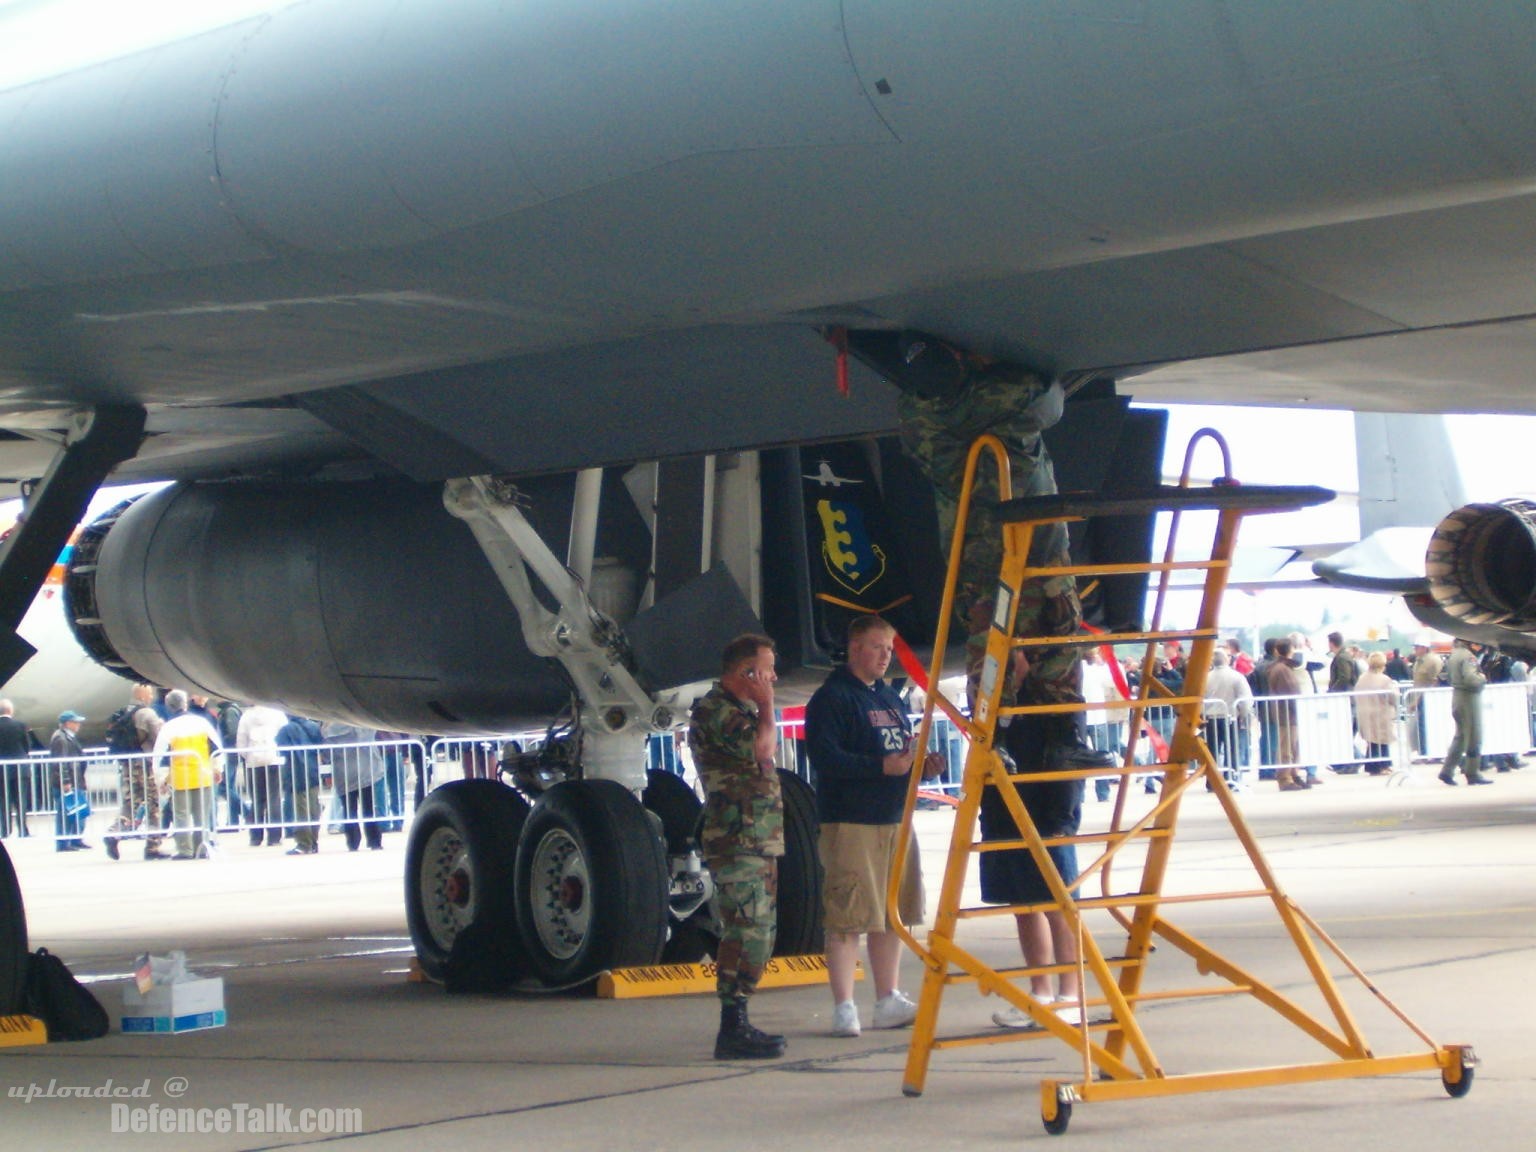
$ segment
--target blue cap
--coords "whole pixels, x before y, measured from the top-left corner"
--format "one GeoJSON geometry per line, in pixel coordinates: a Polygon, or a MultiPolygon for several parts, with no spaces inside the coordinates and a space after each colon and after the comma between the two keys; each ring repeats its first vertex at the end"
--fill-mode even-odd
{"type": "Polygon", "coordinates": [[[59,724],[77,721],[83,721],[87,718],[73,710],[67,710],[59,715],[59,724]]]}

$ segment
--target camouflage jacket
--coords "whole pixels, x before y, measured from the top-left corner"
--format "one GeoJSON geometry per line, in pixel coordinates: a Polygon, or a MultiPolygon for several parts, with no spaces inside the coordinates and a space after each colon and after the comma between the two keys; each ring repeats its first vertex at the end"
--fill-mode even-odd
{"type": "Polygon", "coordinates": [[[744,855],[779,856],[784,854],[784,828],[782,795],[777,771],[773,764],[759,765],[755,750],[757,714],[753,707],[735,698],[718,683],[694,704],[690,715],[689,745],[697,770],[706,790],[701,845],[705,857],[744,855]]]}

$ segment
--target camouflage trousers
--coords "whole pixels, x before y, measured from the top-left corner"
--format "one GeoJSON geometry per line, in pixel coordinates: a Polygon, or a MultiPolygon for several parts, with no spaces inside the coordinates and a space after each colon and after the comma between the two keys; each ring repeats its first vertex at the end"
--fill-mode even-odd
{"type": "Polygon", "coordinates": [[[147,758],[134,756],[120,761],[119,778],[120,805],[119,814],[108,829],[108,833],[132,833],[139,825],[139,811],[143,809],[143,827],[149,831],[146,847],[158,848],[162,839],[157,833],[159,829],[160,801],[157,788],[147,758]]]}
{"type": "Polygon", "coordinates": [[[778,856],[739,855],[727,857],[711,857],[708,862],[715,886],[715,904],[721,932],[717,961],[716,985],[718,998],[727,1003],[751,995],[755,990],[772,955],[775,937],[778,869],[778,856]]]}
{"type": "MultiPolygon", "coordinates": [[[[942,405],[901,397],[901,437],[904,450],[922,469],[934,486],[941,546],[949,548],[955,529],[967,455],[976,438],[986,432],[1000,437],[1008,452],[1010,489],[1014,497],[1052,494],[1057,491],[1051,459],[1029,407],[1043,385],[1028,375],[1006,381],[995,380],[969,391],[963,404],[942,405]]],[[[974,703],[993,613],[1003,556],[1002,521],[997,513],[1001,490],[992,454],[982,453],[974,478],[954,605],[957,623],[964,629],[969,693],[974,703]]],[[[1081,631],[1081,608],[1072,576],[1028,580],[1020,590],[1015,636],[1069,636],[1081,631]]],[[[1020,698],[1021,703],[1057,703],[1081,701],[1080,654],[1076,647],[1029,648],[1030,665],[1020,698]]],[[[1029,560],[1033,566],[1068,563],[1068,537],[1064,524],[1039,525],[1032,537],[1029,560]]],[[[1012,700],[1015,686],[1009,677],[1003,699],[1012,700]]]]}
{"type": "MultiPolygon", "coordinates": [[[[997,591],[1003,558],[1003,523],[997,512],[998,497],[995,482],[973,484],[970,514],[966,525],[954,604],[956,620],[964,632],[968,691],[973,707],[997,600],[997,591]]],[[[1020,637],[1069,636],[1081,631],[1081,609],[1073,577],[1025,579],[1019,591],[1013,635],[1020,637]]],[[[1028,648],[1029,668],[1022,686],[1014,684],[1010,663],[1002,697],[1009,702],[1021,687],[1020,703],[1060,703],[1080,700],[1080,656],[1077,647],[1064,646],[1028,648]]],[[[1065,525],[1049,524],[1036,527],[1031,540],[1029,562],[1036,566],[1069,564],[1065,525]]],[[[1054,493],[1054,474],[1042,447],[1038,458],[1022,457],[1033,467],[1021,478],[1018,455],[1012,452],[1015,492],[1027,495],[1054,493]]],[[[941,540],[951,540],[958,514],[958,500],[941,494],[936,500],[941,540]]]]}

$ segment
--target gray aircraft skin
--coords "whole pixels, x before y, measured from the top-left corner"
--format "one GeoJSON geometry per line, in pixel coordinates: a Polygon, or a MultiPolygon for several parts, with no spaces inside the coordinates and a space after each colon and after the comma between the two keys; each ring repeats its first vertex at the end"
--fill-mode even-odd
{"type": "MultiPolygon", "coordinates": [[[[806,459],[757,450],[840,440],[890,495],[900,462],[870,443],[895,428],[895,390],[861,362],[841,395],[829,332],[842,327],[878,344],[907,328],[1068,382],[1058,477],[1090,462],[1102,471],[1141,448],[1155,476],[1162,450],[1127,422],[1114,440],[1097,412],[1110,382],[1143,398],[1401,411],[1536,412],[1536,276],[1536,8],[1528,0],[1282,4],[1266,0],[783,0],[758,4],[305,0],[56,74],[0,75],[0,430],[0,474],[15,484],[61,462],[0,554],[0,603],[28,603],[100,477],[183,480],[123,511],[89,540],[78,616],[105,634],[104,653],[147,679],[398,730],[486,732],[572,695],[527,640],[476,539],[443,506],[492,473],[517,477],[556,548],[573,470],[657,460],[653,484],[626,471],[636,507],[604,510],[597,543],[639,570],[728,539],[741,592],[798,586],[812,549],[769,513],[803,509],[806,459]],[[681,507],[720,483],[738,509],[686,523],[658,493],[686,472],[681,507]],[[78,409],[91,428],[55,453],[78,409]]],[[[609,967],[702,955],[708,896],[687,857],[697,797],[651,798],[666,843],[635,799],[643,725],[620,708],[589,712],[585,735],[615,738],[529,804],[486,779],[435,788],[417,814],[406,859],[407,916],[424,969],[442,976],[471,923],[489,968],[564,987],[609,967]]],[[[779,945],[818,952],[820,893],[808,786],[784,774],[789,849],[780,872],[779,945]]],[[[1441,556],[1459,595],[1482,582],[1522,602],[1536,585],[1536,505],[1482,531],[1468,563],[1441,556]]],[[[694,620],[728,621],[734,610],[689,592],[692,617],[656,599],[654,633],[685,658],[721,651],[694,620]]],[[[13,884],[0,883],[0,1000],[15,998],[26,934],[13,884]]],[[[810,625],[763,613],[791,665],[805,659],[810,625]]],[[[18,20],[38,4],[0,15],[0,36],[15,61],[18,20]]],[[[0,661],[25,658],[8,629],[0,629],[0,661]]],[[[643,675],[641,617],[624,626],[643,675]]],[[[914,502],[886,509],[915,523],[914,502]]]]}
{"type": "MultiPolygon", "coordinates": [[[[143,404],[148,435],[118,480],[360,477],[433,483],[469,474],[526,474],[889,432],[895,391],[856,362],[849,397],[838,394],[825,328],[916,329],[1059,376],[1111,378],[1141,398],[1422,411],[1536,411],[1526,372],[1536,357],[1536,10],[1526,3],[1322,5],[975,2],[936,12],[930,3],[810,0],[743,6],[318,0],[289,4],[121,57],[0,88],[0,428],[0,474],[15,482],[41,473],[72,410],[95,404],[143,404]]],[[[147,671],[229,693],[257,684],[166,661],[147,671]]],[[[142,580],[185,598],[150,558],[142,580]]],[[[380,724],[412,718],[351,705],[380,724]]]]}
{"type": "Polygon", "coordinates": [[[421,478],[497,469],[519,473],[867,431],[891,425],[889,390],[856,373],[853,400],[838,399],[819,325],[926,329],[978,350],[1064,372],[1140,373],[1138,398],[1427,411],[1530,411],[1536,282],[1529,275],[1536,211],[1536,11],[1523,1],[1323,5],[974,2],[935,13],[930,3],[794,0],[768,5],[318,1],[283,5],[211,32],[0,91],[0,417],[10,430],[57,430],[72,407],[128,399],[150,406],[150,439],[123,477],[235,473],[366,450],[421,478]]]}

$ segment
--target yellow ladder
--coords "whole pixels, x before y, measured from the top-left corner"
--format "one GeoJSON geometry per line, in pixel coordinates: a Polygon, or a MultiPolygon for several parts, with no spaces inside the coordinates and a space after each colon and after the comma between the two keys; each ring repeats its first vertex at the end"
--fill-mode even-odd
{"type": "MultiPolygon", "coordinates": [[[[1007,449],[993,436],[984,436],[970,449],[958,509],[918,748],[926,748],[934,711],[943,711],[970,743],[938,905],[926,943],[897,928],[926,968],[903,1081],[905,1095],[921,1095],[934,1050],[1054,1038],[1081,1054],[1081,1080],[1041,1082],[1042,1117],[1047,1133],[1065,1133],[1073,1104],[1437,1069],[1450,1096],[1463,1096],[1471,1087],[1475,1058],[1469,1045],[1440,1046],[1382,995],[1340,948],[1281,888],[1200,733],[1205,682],[1218,634],[1218,614],[1241,519],[1247,513],[1290,510],[1331,498],[1326,489],[1239,486],[1227,479],[1211,487],[1189,488],[1188,456],[1181,485],[1131,497],[1071,494],[1012,500],[1007,449]],[[1056,576],[1089,577],[1158,572],[1159,593],[1149,630],[1069,638],[1079,646],[1146,642],[1140,691],[1130,705],[1130,739],[1120,768],[1010,774],[996,750],[999,720],[1014,715],[1087,711],[1088,704],[1013,706],[1000,699],[1013,649],[1063,644],[1063,638],[1014,636],[1019,590],[1029,580],[1056,576]],[[1248,996],[1320,1044],[1332,1058],[1305,1064],[1169,1073],[1160,1063],[1137,1011],[1143,1004],[1224,996],[1248,996]],[[972,718],[939,690],[973,482],[982,453],[991,453],[997,472],[1004,547],[997,602],[972,718]],[[1031,567],[1027,560],[1035,528],[1100,515],[1138,515],[1160,510],[1180,511],[1214,510],[1218,515],[1208,560],[1173,562],[1173,532],[1162,563],[1031,567]],[[1166,915],[1170,907],[1221,900],[1268,900],[1280,917],[1332,1020],[1310,1014],[1296,999],[1177,926],[1166,915]],[[1076,1027],[1029,994],[1028,976],[1061,973],[1065,966],[995,968],[956,940],[961,925],[981,918],[1058,910],[1078,942],[1081,1009],[1076,1027]],[[1164,894],[1182,797],[1193,784],[1208,784],[1253,867],[1255,883],[1243,890],[1164,894]],[[1110,774],[1121,777],[1108,831],[1043,839],[1014,788],[1015,783],[1080,780],[1110,774]],[[963,906],[962,896],[971,859],[980,852],[1025,849],[1034,856],[1053,898],[1047,904],[963,906]],[[1325,961],[1326,949],[1422,1042],[1424,1050],[1386,1057],[1373,1055],[1325,961]],[[944,992],[955,984],[970,984],[1028,1014],[1038,1028],[940,1036],[936,1031],[944,992]],[[1160,627],[1170,574],[1189,569],[1206,573],[1196,627],[1177,631],[1160,627]],[[1192,959],[1198,972],[1216,979],[1191,988],[1149,989],[1146,983],[1156,940],[1192,959]],[[1165,764],[1145,765],[1134,761],[1134,738],[1149,707],[1172,707],[1177,717],[1165,764]],[[1173,695],[1151,676],[1155,646],[1172,638],[1191,643],[1184,688],[1173,695]],[[1018,829],[1018,840],[977,842],[977,823],[983,790],[996,787],[1018,829]],[[1064,843],[1099,851],[1074,883],[1064,884],[1046,849],[1064,843]],[[1131,775],[1161,771],[1161,792],[1147,811],[1130,820],[1125,813],[1131,775]],[[1111,883],[1113,862],[1133,843],[1144,853],[1137,885],[1117,892],[1111,883]],[[1109,955],[1083,921],[1087,915],[1107,914],[1120,947],[1109,955]],[[1082,894],[1091,879],[1101,894],[1082,894]]],[[[887,903],[893,925],[917,790],[914,772],[887,903]]]]}

